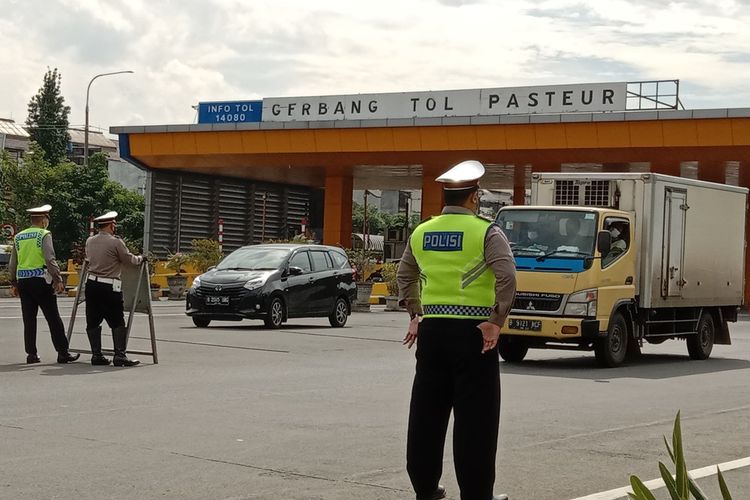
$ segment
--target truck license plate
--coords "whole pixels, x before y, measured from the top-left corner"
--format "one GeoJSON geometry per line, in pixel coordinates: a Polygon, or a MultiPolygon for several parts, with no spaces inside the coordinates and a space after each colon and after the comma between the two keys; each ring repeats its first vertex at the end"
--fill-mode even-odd
{"type": "Polygon", "coordinates": [[[513,319],[509,319],[508,326],[510,329],[528,331],[541,331],[541,321],[539,320],[513,319]]]}
{"type": "Polygon", "coordinates": [[[209,305],[228,305],[229,303],[229,297],[227,296],[208,296],[210,297],[206,297],[206,304],[209,305]]]}

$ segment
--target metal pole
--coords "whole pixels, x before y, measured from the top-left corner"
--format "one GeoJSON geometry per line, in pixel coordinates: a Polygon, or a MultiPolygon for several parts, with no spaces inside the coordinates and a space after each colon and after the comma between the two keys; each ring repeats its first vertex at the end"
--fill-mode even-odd
{"type": "Polygon", "coordinates": [[[265,234],[266,214],[266,210],[267,192],[264,192],[263,195],[262,218],[261,238],[261,242],[264,243],[265,241],[265,234]]]}
{"type": "Polygon", "coordinates": [[[84,260],[79,277],[79,283],[77,289],[76,295],[73,308],[69,322],[67,337],[69,344],[73,333],[73,330],[78,308],[79,305],[82,300],[81,297],[83,296],[82,292],[84,287],[85,281],[87,279],[88,271],[88,261],[84,260]]]}
{"type": "Polygon", "coordinates": [[[118,75],[116,74],[134,73],[133,71],[129,70],[112,72],[95,75],[88,84],[86,94],[85,115],[84,138],[84,152],[83,165],[88,166],[88,156],[89,143],[88,139],[89,123],[89,100],[90,88],[95,79],[105,76],[118,75]]]}
{"type": "MultiPolygon", "coordinates": [[[[151,298],[150,293],[146,295],[148,295],[148,316],[150,333],[150,337],[152,353],[152,359],[154,364],[158,364],[158,358],[154,324],[153,313],[151,298]]],[[[149,281],[148,275],[147,264],[143,263],[142,271],[141,275],[146,277],[146,281],[149,281]]]]}
{"type": "Polygon", "coordinates": [[[368,209],[367,211],[368,206],[367,202],[368,190],[364,190],[364,206],[363,229],[363,239],[364,251],[367,252],[368,248],[368,237],[367,233],[368,213],[368,209]]]}
{"type": "MultiPolygon", "coordinates": [[[[140,294],[141,285],[143,281],[144,271],[147,262],[143,262],[140,264],[140,268],[134,294],[133,301],[131,305],[127,322],[126,329],[126,345],[129,338],[130,333],[133,321],[136,308],[140,294]]],[[[150,289],[149,291],[149,302],[150,300],[150,289]]]]}
{"type": "Polygon", "coordinates": [[[224,220],[220,218],[219,220],[218,218],[218,240],[220,252],[224,253],[223,252],[223,247],[224,225],[224,220]]]}

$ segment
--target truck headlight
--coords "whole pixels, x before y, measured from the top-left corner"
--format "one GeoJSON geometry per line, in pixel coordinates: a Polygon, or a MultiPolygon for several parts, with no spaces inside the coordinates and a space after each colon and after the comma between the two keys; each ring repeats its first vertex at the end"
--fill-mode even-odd
{"type": "Polygon", "coordinates": [[[589,290],[586,290],[572,294],[569,297],[564,310],[564,315],[579,316],[596,316],[597,312],[597,302],[598,294],[596,289],[589,290]]]}
{"type": "Polygon", "coordinates": [[[244,288],[250,291],[252,291],[262,287],[265,283],[265,280],[256,278],[248,281],[244,284],[244,288]]]}
{"type": "Polygon", "coordinates": [[[193,280],[191,287],[193,289],[197,289],[200,287],[201,283],[200,276],[196,276],[193,280]]]}

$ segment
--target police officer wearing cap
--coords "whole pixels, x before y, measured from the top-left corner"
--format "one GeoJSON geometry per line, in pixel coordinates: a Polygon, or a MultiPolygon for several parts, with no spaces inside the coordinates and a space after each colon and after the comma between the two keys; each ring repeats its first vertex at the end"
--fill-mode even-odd
{"type": "Polygon", "coordinates": [[[445,498],[445,488],[438,484],[442,471],[444,445],[450,413],[454,415],[453,450],[457,480],[463,500],[506,499],[505,495],[493,496],[500,409],[500,382],[497,343],[501,327],[511,308],[515,294],[515,264],[508,241],[499,227],[476,215],[479,204],[479,180],[484,174],[484,166],[478,161],[464,161],[435,180],[444,184],[445,206],[441,215],[428,219],[417,226],[410,238],[399,265],[398,276],[400,303],[408,309],[412,317],[404,342],[409,349],[416,342],[416,369],[411,398],[407,444],[407,469],[418,500],[445,498]]]}
{"type": "Polygon", "coordinates": [[[58,354],[57,363],[67,363],[76,361],[80,355],[68,353],[69,346],[64,327],[58,310],[55,292],[64,292],[64,286],[59,267],[56,261],[51,233],[48,229],[50,204],[26,210],[31,214],[32,226],[18,233],[15,237],[9,264],[9,271],[13,280],[13,286],[17,288],[21,302],[24,327],[24,340],[28,364],[41,362],[36,347],[38,309],[41,308],[49,327],[53,344],[58,354]]]}
{"type": "Polygon", "coordinates": [[[96,235],[89,237],[85,244],[86,257],[88,261],[88,276],[85,289],[87,333],[92,351],[91,365],[108,365],[111,361],[103,356],[101,345],[101,324],[104,319],[112,330],[114,353],[112,361],[115,366],[136,366],[140,361],[130,359],[126,356],[127,338],[127,329],[125,325],[121,276],[122,265],[139,265],[144,257],[131,254],[122,240],[115,236],[117,212],[111,211],[94,219],[100,231],[96,235]]]}

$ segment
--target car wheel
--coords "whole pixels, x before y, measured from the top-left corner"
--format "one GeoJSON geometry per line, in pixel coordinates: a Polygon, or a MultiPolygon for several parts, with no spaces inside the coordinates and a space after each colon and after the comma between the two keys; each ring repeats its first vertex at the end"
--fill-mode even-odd
{"type": "Polygon", "coordinates": [[[284,319],[284,305],[281,299],[275,296],[271,301],[268,311],[264,320],[266,327],[276,329],[281,327],[284,319]]]}
{"type": "Polygon", "coordinates": [[[600,366],[605,367],[616,367],[620,365],[624,362],[628,349],[628,343],[629,339],[628,326],[624,316],[619,312],[615,312],[610,321],[609,329],[605,337],[597,339],[594,346],[595,350],[596,359],[600,366]]]}
{"type": "Polygon", "coordinates": [[[498,343],[498,350],[501,357],[504,361],[511,363],[519,363],[524,359],[528,351],[528,345],[523,339],[515,338],[511,336],[500,336],[498,343]]]}
{"type": "Polygon", "coordinates": [[[710,357],[714,343],[716,329],[713,315],[710,313],[703,313],[698,323],[697,334],[687,337],[686,341],[690,358],[697,360],[704,360],[710,357]]]}
{"type": "Polygon", "coordinates": [[[210,320],[205,318],[193,317],[192,320],[195,326],[197,327],[204,328],[209,326],[210,322],[210,320]]]}
{"type": "Polygon", "coordinates": [[[349,314],[349,306],[347,302],[344,298],[340,297],[336,300],[333,311],[329,317],[329,321],[331,326],[337,328],[344,327],[347,321],[349,314]]]}

